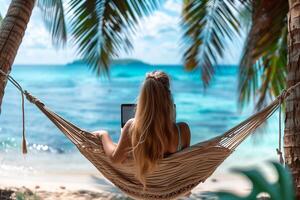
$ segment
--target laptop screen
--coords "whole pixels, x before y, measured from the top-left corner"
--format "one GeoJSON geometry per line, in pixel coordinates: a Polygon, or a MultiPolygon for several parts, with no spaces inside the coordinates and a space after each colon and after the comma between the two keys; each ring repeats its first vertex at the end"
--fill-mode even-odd
{"type": "MultiPolygon", "coordinates": [[[[123,128],[127,121],[130,119],[135,117],[136,105],[137,104],[121,104],[121,128],[123,128]]],[[[174,103],[174,108],[176,108],[176,106],[174,103]]]]}
{"type": "Polygon", "coordinates": [[[136,104],[122,104],[121,107],[121,127],[123,128],[127,121],[135,116],[136,104]]]}

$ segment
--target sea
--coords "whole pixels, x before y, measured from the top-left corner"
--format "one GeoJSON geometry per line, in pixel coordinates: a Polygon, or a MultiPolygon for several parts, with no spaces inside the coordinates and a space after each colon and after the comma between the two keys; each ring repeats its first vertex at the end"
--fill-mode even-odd
{"type": "MultiPolygon", "coordinates": [[[[26,90],[38,98],[48,107],[69,121],[89,131],[94,131],[103,129],[108,131],[116,143],[119,139],[121,124],[121,104],[128,103],[135,103],[142,83],[145,77],[145,73],[155,70],[163,70],[171,76],[171,88],[176,107],[177,122],[185,122],[189,124],[191,132],[191,145],[206,140],[221,134],[245,119],[255,112],[253,103],[246,104],[243,108],[238,106],[238,67],[227,65],[218,67],[216,74],[208,87],[203,87],[199,70],[188,72],[180,65],[163,65],[121,64],[112,66],[108,76],[99,76],[82,63],[73,65],[14,65],[10,75],[26,90]]],[[[26,136],[28,147],[28,154],[22,155],[21,149],[22,129],[21,97],[19,91],[11,84],[7,82],[0,118],[0,178],[14,176],[28,176],[44,174],[53,175],[69,173],[76,174],[88,174],[95,169],[78,151],[74,145],[38,110],[36,106],[26,101],[25,106],[25,116],[26,136]]],[[[275,150],[278,146],[278,111],[260,130],[247,138],[225,162],[222,171],[228,168],[246,166],[255,166],[262,162],[278,159],[275,150]]]]}

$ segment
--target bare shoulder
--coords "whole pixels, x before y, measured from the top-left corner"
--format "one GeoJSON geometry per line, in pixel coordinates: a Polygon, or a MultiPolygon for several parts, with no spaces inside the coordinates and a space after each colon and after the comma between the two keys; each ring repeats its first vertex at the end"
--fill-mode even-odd
{"type": "Polygon", "coordinates": [[[181,132],[182,142],[183,140],[184,147],[186,147],[190,146],[190,141],[191,135],[189,125],[185,122],[179,122],[177,123],[180,128],[181,132]]]}
{"type": "Polygon", "coordinates": [[[134,121],[134,118],[130,118],[132,119],[129,119],[126,123],[123,128],[124,132],[125,130],[128,131],[129,130],[134,121]]]}
{"type": "Polygon", "coordinates": [[[125,140],[125,138],[129,139],[130,137],[130,133],[129,135],[130,129],[134,121],[134,118],[131,119],[129,119],[124,126],[122,130],[122,136],[125,140]]]}
{"type": "Polygon", "coordinates": [[[190,133],[189,125],[185,122],[179,122],[176,124],[178,124],[180,128],[183,133],[190,133]]]}

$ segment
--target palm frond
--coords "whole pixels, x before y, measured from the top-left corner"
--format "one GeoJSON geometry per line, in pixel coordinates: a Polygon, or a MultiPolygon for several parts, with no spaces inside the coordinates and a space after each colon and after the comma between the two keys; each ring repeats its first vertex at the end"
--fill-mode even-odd
{"type": "Polygon", "coordinates": [[[110,60],[113,58],[118,57],[121,51],[129,52],[132,48],[132,36],[135,32],[140,18],[146,16],[147,16],[160,6],[162,2],[161,0],[151,0],[147,1],[137,0],[126,0],[122,1],[114,0],[70,0],[69,7],[69,13],[72,13],[71,26],[71,33],[73,42],[78,48],[78,53],[84,61],[86,61],[97,74],[107,74],[109,71],[110,60]]]}
{"type": "Polygon", "coordinates": [[[65,13],[63,5],[63,0],[38,0],[38,4],[37,4],[40,9],[43,16],[43,19],[45,23],[46,27],[51,34],[52,38],[52,42],[54,46],[58,47],[62,47],[66,44],[67,40],[67,31],[65,17],[65,13]]]}
{"type": "Polygon", "coordinates": [[[287,29],[285,29],[282,36],[279,40],[277,45],[276,45],[274,50],[270,50],[266,55],[262,57],[263,71],[263,76],[261,76],[261,83],[259,87],[258,94],[258,100],[255,107],[259,110],[268,104],[268,100],[275,96],[278,96],[286,86],[286,80],[285,78],[287,74],[287,70],[286,66],[287,62],[287,29]]]}
{"type": "MultiPolygon", "coordinates": [[[[251,190],[247,196],[239,196],[235,194],[228,191],[207,192],[207,194],[217,199],[224,200],[241,200],[258,199],[259,195],[265,194],[268,197],[267,199],[276,199],[295,200],[295,193],[293,185],[293,178],[290,171],[279,163],[275,162],[269,162],[272,166],[277,174],[278,179],[274,183],[265,178],[264,174],[261,173],[259,169],[253,168],[255,169],[234,169],[233,172],[238,173],[244,176],[248,179],[252,186],[251,190]]],[[[262,198],[260,199],[264,199],[266,198],[262,198]]]]}
{"type": "Polygon", "coordinates": [[[251,4],[247,4],[247,6],[242,7],[240,10],[239,15],[239,19],[241,26],[243,29],[243,31],[246,31],[248,33],[250,29],[252,24],[251,25],[252,19],[252,6],[251,4]]]}
{"type": "MultiPolygon", "coordinates": [[[[182,15],[182,20],[181,25],[184,32],[182,39],[183,41],[183,49],[184,53],[183,58],[186,70],[193,70],[200,67],[203,82],[205,87],[209,83],[215,71],[215,66],[217,62],[223,55],[225,45],[225,39],[233,40],[239,33],[240,24],[236,16],[238,9],[236,9],[236,1],[232,0],[225,1],[221,0],[204,0],[200,1],[196,0],[185,0],[182,15]]],[[[238,4],[241,6],[246,6],[243,4],[238,4]]]]}
{"type": "Polygon", "coordinates": [[[288,11],[288,2],[281,0],[263,0],[259,1],[253,1],[252,8],[252,24],[248,34],[247,40],[245,44],[243,56],[240,63],[239,70],[239,102],[241,106],[252,101],[252,99],[255,103],[257,96],[256,108],[259,109],[267,102],[268,98],[272,98],[272,96],[277,95],[283,89],[285,84],[284,77],[286,73],[286,64],[287,48],[286,44],[287,40],[286,25],[286,14],[288,11]]]}

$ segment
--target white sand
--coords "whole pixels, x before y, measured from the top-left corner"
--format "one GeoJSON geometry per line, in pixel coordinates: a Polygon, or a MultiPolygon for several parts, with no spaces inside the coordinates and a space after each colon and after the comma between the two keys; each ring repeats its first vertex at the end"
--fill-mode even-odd
{"type": "MultiPolygon", "coordinates": [[[[115,187],[100,174],[93,165],[88,162],[85,158],[79,159],[75,154],[74,158],[70,157],[56,155],[52,158],[45,154],[45,157],[38,155],[38,158],[31,154],[24,158],[22,156],[12,157],[5,157],[5,155],[0,155],[2,160],[0,164],[0,188],[18,188],[16,190],[25,190],[21,187],[26,187],[36,194],[42,199],[81,199],[85,200],[96,199],[124,199],[126,196],[119,190],[115,187]]],[[[263,169],[264,174],[271,180],[275,180],[274,171],[267,166],[267,164],[261,164],[275,156],[260,156],[254,155],[248,159],[239,160],[239,154],[234,154],[227,159],[206,182],[198,185],[192,192],[191,199],[198,199],[202,192],[221,190],[229,190],[242,195],[247,194],[251,188],[250,183],[243,177],[230,172],[228,168],[237,167],[242,167],[257,166],[263,169]]]]}
{"type": "MultiPolygon", "coordinates": [[[[1,177],[0,184],[2,189],[5,188],[17,188],[17,190],[26,191],[24,187],[29,189],[42,199],[47,199],[51,200],[58,199],[80,199],[84,200],[93,199],[123,199],[127,198],[124,194],[102,177],[98,175],[97,177],[91,176],[89,177],[80,175],[72,176],[59,176],[57,177],[50,176],[38,177],[34,176],[30,177],[1,177]]],[[[240,194],[246,194],[250,188],[250,185],[240,177],[229,174],[224,175],[215,174],[204,183],[196,187],[192,192],[191,199],[196,199],[200,196],[202,192],[213,191],[220,189],[220,188],[225,189],[232,190],[240,194]]]]}

